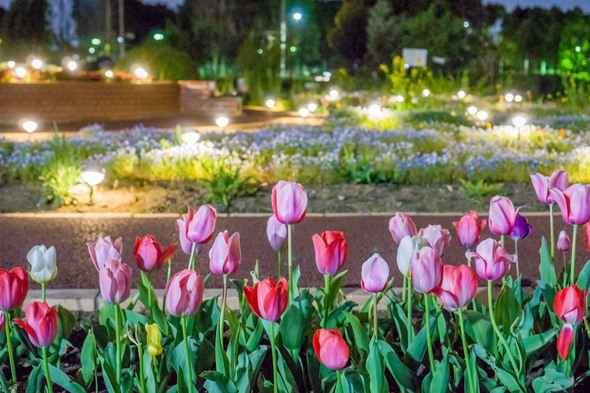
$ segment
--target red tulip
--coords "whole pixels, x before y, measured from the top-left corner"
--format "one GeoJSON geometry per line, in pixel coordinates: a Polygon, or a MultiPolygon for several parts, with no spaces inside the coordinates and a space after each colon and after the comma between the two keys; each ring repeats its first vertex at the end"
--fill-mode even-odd
{"type": "Polygon", "coordinates": [[[558,339],[557,346],[559,354],[564,360],[567,359],[570,347],[574,337],[573,325],[577,325],[581,323],[587,312],[587,289],[581,290],[577,285],[573,285],[557,292],[554,298],[553,307],[556,314],[565,324],[562,329],[558,339]]]}
{"type": "Polygon", "coordinates": [[[109,236],[103,237],[99,237],[97,243],[87,243],[88,249],[92,260],[97,271],[107,262],[113,260],[121,261],[122,245],[122,238],[120,237],[113,242],[109,236]]]}
{"type": "Polygon", "coordinates": [[[486,219],[478,220],[478,213],[474,211],[470,211],[465,215],[457,222],[452,222],[457,231],[457,235],[461,244],[465,247],[469,249],[473,247],[475,243],[479,240],[481,233],[486,226],[486,219]]]}
{"type": "Polygon", "coordinates": [[[564,222],[574,225],[585,224],[590,220],[590,186],[585,184],[583,185],[578,183],[572,185],[562,192],[560,189],[554,188],[550,190],[552,196],[559,206],[561,211],[564,222]]]}
{"type": "Polygon", "coordinates": [[[586,249],[590,250],[590,222],[589,222],[584,226],[586,227],[585,234],[585,245],[586,249]]]}
{"type": "Polygon", "coordinates": [[[253,287],[243,286],[244,295],[248,304],[254,313],[259,317],[268,321],[273,322],[278,320],[284,312],[288,303],[288,285],[285,278],[281,278],[277,284],[272,278],[266,278],[259,282],[253,287]]]}
{"type": "Polygon", "coordinates": [[[281,180],[275,186],[272,191],[272,205],[275,216],[281,222],[285,224],[292,224],[302,221],[306,214],[308,200],[306,192],[302,185],[298,183],[281,180]]]}
{"type": "Polygon", "coordinates": [[[136,238],[134,249],[134,255],[136,263],[141,270],[148,272],[160,269],[164,263],[172,257],[176,251],[178,246],[175,244],[168,246],[164,251],[158,241],[152,235],[147,235],[142,238],[136,238]]]}
{"type": "Polygon", "coordinates": [[[476,294],[478,286],[478,277],[472,269],[466,265],[461,265],[457,267],[450,265],[444,265],[442,280],[440,285],[434,292],[439,299],[450,311],[454,311],[463,307],[469,303],[473,299],[476,294]]]}
{"type": "Polygon", "coordinates": [[[46,302],[34,302],[27,305],[25,311],[25,321],[17,318],[14,319],[18,326],[25,329],[32,344],[37,347],[49,347],[55,339],[58,333],[59,328],[58,311],[57,307],[49,307],[46,302]]]}
{"type": "Polygon", "coordinates": [[[451,235],[447,229],[442,229],[441,225],[428,225],[427,229],[421,229],[417,235],[427,240],[429,246],[437,252],[439,256],[442,256],[446,247],[450,244],[451,235]]]}
{"type": "Polygon", "coordinates": [[[227,230],[219,233],[209,253],[211,271],[215,274],[227,274],[235,272],[239,269],[241,262],[240,233],[236,232],[230,237],[227,230]]]}
{"type": "Polygon", "coordinates": [[[279,221],[273,214],[269,218],[267,222],[267,236],[270,244],[273,249],[277,252],[281,251],[284,247],[286,243],[284,242],[287,238],[287,225],[279,221]]]}
{"type": "Polygon", "coordinates": [[[347,257],[348,251],[348,245],[343,232],[335,231],[324,231],[321,236],[314,234],[312,237],[315,253],[316,265],[320,273],[331,275],[334,275],[343,265],[347,257]]]}
{"type": "Polygon", "coordinates": [[[213,235],[216,222],[216,211],[211,205],[201,205],[197,211],[189,205],[187,217],[185,219],[185,230],[186,238],[193,243],[205,243],[209,242],[213,235]]]}
{"type": "Polygon", "coordinates": [[[428,246],[427,246],[412,255],[411,268],[411,276],[414,289],[420,293],[431,294],[440,284],[442,279],[443,267],[441,258],[435,250],[428,246]]]}
{"type": "MultiPolygon", "coordinates": [[[[557,249],[563,251],[567,251],[571,250],[571,241],[565,230],[562,230],[559,235],[557,243],[557,249]]],[[[585,244],[588,244],[588,240],[587,238],[587,243],[585,244]]],[[[587,233],[588,235],[588,231],[587,229],[587,233]]]]}
{"type": "Polygon", "coordinates": [[[416,226],[411,218],[399,212],[396,212],[395,216],[390,219],[389,224],[389,230],[395,243],[399,244],[404,237],[407,236],[414,237],[417,233],[416,226]]]}
{"type": "Polygon", "coordinates": [[[99,272],[99,276],[100,288],[103,299],[108,303],[113,304],[119,304],[124,301],[129,297],[132,283],[132,273],[131,268],[127,265],[115,260],[106,263],[102,266],[99,272]]]}
{"type": "Polygon", "coordinates": [[[389,275],[389,267],[386,261],[377,253],[374,254],[362,264],[361,281],[361,288],[367,292],[374,293],[382,292],[386,288],[389,275]]]}
{"type": "Polygon", "coordinates": [[[547,204],[554,204],[555,201],[550,192],[553,187],[563,191],[568,187],[568,172],[557,169],[549,176],[544,176],[538,173],[533,173],[530,175],[534,189],[540,202],[547,204]]]}
{"type": "Polygon", "coordinates": [[[327,330],[322,328],[316,331],[313,338],[313,345],[315,353],[318,358],[327,368],[334,370],[342,369],[347,364],[349,357],[349,349],[347,343],[342,337],[338,329],[327,330]]]}
{"type": "Polygon", "coordinates": [[[508,254],[501,243],[490,238],[481,242],[477,247],[475,252],[466,252],[466,258],[475,258],[476,271],[479,277],[486,280],[495,280],[506,275],[510,268],[510,263],[515,261],[515,255],[508,254]]]}
{"type": "Polygon", "coordinates": [[[29,286],[28,273],[23,267],[16,267],[8,271],[4,269],[0,269],[0,311],[11,311],[21,307],[27,295],[29,286]]]}
{"type": "Polygon", "coordinates": [[[499,235],[507,235],[511,233],[513,229],[515,220],[519,209],[514,207],[510,199],[500,196],[496,196],[491,199],[490,203],[489,218],[488,217],[489,228],[492,233],[499,235]]]}
{"type": "Polygon", "coordinates": [[[179,317],[185,317],[196,314],[202,302],[205,285],[203,278],[195,270],[184,269],[173,276],[168,284],[166,288],[166,308],[170,314],[179,317]]]}

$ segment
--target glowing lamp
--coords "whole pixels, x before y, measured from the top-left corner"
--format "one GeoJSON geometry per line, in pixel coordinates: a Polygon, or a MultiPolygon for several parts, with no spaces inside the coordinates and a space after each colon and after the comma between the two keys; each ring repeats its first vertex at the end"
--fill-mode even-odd
{"type": "Polygon", "coordinates": [[[8,67],[11,69],[13,69],[15,67],[16,63],[16,62],[11,60],[7,62],[8,67]]]}
{"type": "Polygon", "coordinates": [[[265,101],[265,105],[269,108],[272,109],[276,104],[275,100],[271,98],[270,98],[265,101]]]}
{"type": "Polygon", "coordinates": [[[307,104],[307,108],[310,112],[314,112],[318,109],[318,105],[316,103],[312,102],[312,103],[307,104]]]}
{"type": "Polygon", "coordinates": [[[467,109],[468,114],[472,116],[476,114],[478,112],[478,108],[474,106],[469,106],[467,109]]]}
{"type": "Polygon", "coordinates": [[[42,60],[37,58],[36,58],[31,61],[31,65],[33,68],[38,70],[42,68],[44,64],[42,60]]]}
{"type": "Polygon", "coordinates": [[[310,113],[309,109],[305,108],[300,108],[298,111],[299,115],[304,118],[308,117],[310,113]]]}
{"type": "Polygon", "coordinates": [[[38,128],[38,124],[36,121],[29,119],[23,119],[20,123],[21,128],[25,131],[29,133],[31,133],[35,132],[38,128]]]}
{"type": "Polygon", "coordinates": [[[522,101],[522,97],[521,95],[517,95],[514,97],[514,101],[516,102],[520,102],[522,101]]]}
{"type": "Polygon", "coordinates": [[[229,118],[225,116],[219,116],[215,119],[215,122],[219,128],[225,128],[229,123],[229,118]]]}
{"type": "Polygon", "coordinates": [[[200,135],[197,131],[191,130],[192,131],[187,131],[183,133],[182,133],[181,137],[184,143],[189,144],[187,145],[192,145],[196,144],[199,140],[200,139],[200,135]]]}
{"type": "Polygon", "coordinates": [[[425,89],[422,91],[422,95],[425,97],[428,97],[430,95],[430,91],[429,89],[425,89]]]}
{"type": "Polygon", "coordinates": [[[513,101],[514,99],[514,95],[510,93],[509,93],[505,95],[505,101],[509,103],[513,101]]]}
{"type": "Polygon", "coordinates": [[[477,119],[481,121],[485,121],[488,117],[489,116],[487,112],[483,110],[481,110],[476,113],[476,115],[477,119]]]}
{"type": "Polygon", "coordinates": [[[16,76],[20,79],[24,78],[26,76],[27,72],[26,68],[22,67],[17,67],[15,70],[15,72],[16,76]]]}
{"type": "Polygon", "coordinates": [[[520,128],[524,126],[527,122],[527,118],[525,116],[521,115],[517,115],[513,117],[511,121],[514,126],[518,128],[520,128]]]}
{"type": "Polygon", "coordinates": [[[466,93],[465,92],[461,90],[462,91],[460,91],[457,93],[457,97],[460,99],[464,99],[466,95],[466,93]]]}
{"type": "Polygon", "coordinates": [[[145,68],[141,67],[136,67],[134,70],[134,75],[139,79],[144,79],[148,78],[149,75],[145,68]]]}

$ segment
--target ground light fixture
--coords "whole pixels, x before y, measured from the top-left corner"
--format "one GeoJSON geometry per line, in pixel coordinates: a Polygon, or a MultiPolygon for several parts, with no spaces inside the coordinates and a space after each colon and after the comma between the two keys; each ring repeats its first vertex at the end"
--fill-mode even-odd
{"type": "Polygon", "coordinates": [[[463,90],[459,91],[457,94],[457,97],[460,99],[464,99],[466,95],[465,91],[461,91],[463,90]]]}
{"type": "Polygon", "coordinates": [[[93,204],[93,198],[94,190],[98,184],[102,182],[105,177],[105,173],[104,169],[100,168],[91,167],[84,169],[81,173],[82,179],[87,183],[90,189],[89,200],[89,204],[93,204]]]}
{"type": "Polygon", "coordinates": [[[339,96],[339,91],[336,89],[331,89],[329,92],[329,98],[332,100],[336,100],[339,96]]]}
{"type": "Polygon", "coordinates": [[[43,66],[44,64],[42,60],[38,58],[36,58],[31,61],[31,66],[35,69],[40,70],[43,66]]]}
{"type": "Polygon", "coordinates": [[[197,131],[193,130],[189,130],[182,133],[181,137],[184,143],[188,144],[189,145],[195,145],[200,139],[200,135],[197,131]]]}
{"type": "Polygon", "coordinates": [[[309,109],[305,107],[303,107],[299,109],[298,112],[301,117],[304,118],[308,117],[310,113],[309,109]]]}
{"type": "Polygon", "coordinates": [[[522,96],[520,95],[515,95],[514,100],[516,102],[521,102],[522,100],[522,96]]]}
{"type": "Polygon", "coordinates": [[[316,103],[312,102],[307,104],[307,109],[311,112],[313,113],[314,112],[318,109],[318,105],[316,103]]]}
{"type": "Polygon", "coordinates": [[[521,115],[515,115],[511,120],[512,123],[515,127],[520,128],[524,126],[527,122],[527,118],[525,116],[521,115]]]}
{"type": "Polygon", "coordinates": [[[428,97],[430,94],[431,93],[429,89],[423,89],[422,94],[424,97],[428,97]]]}
{"type": "Polygon", "coordinates": [[[141,80],[148,78],[149,75],[145,68],[138,66],[139,67],[135,67],[133,72],[135,76],[136,77],[141,80]]]}
{"type": "Polygon", "coordinates": [[[227,116],[221,115],[222,116],[218,116],[215,118],[215,122],[217,126],[223,129],[229,124],[229,119],[227,116]]]}
{"type": "Polygon", "coordinates": [[[112,70],[106,70],[105,73],[105,77],[109,78],[113,78],[114,76],[114,74],[112,70]]]}
{"type": "Polygon", "coordinates": [[[477,119],[481,121],[483,121],[487,120],[488,116],[489,116],[487,112],[483,110],[479,110],[476,114],[477,119]]]}
{"type": "Polygon", "coordinates": [[[20,79],[22,79],[26,76],[27,72],[27,69],[24,67],[20,66],[16,68],[15,71],[16,76],[20,79]]]}
{"type": "Polygon", "coordinates": [[[505,101],[509,103],[513,101],[515,97],[514,96],[513,94],[509,93],[508,92],[505,96],[505,101]]]}
{"type": "Polygon", "coordinates": [[[8,67],[11,69],[13,69],[15,67],[16,63],[15,61],[11,60],[10,59],[7,63],[8,67]]]}
{"type": "Polygon", "coordinates": [[[74,71],[78,68],[78,65],[76,61],[72,60],[71,60],[67,62],[66,66],[68,69],[68,70],[73,72],[74,71]]]}
{"type": "Polygon", "coordinates": [[[29,119],[24,119],[20,121],[20,127],[29,134],[35,132],[38,128],[39,124],[35,120],[29,119]]]}
{"type": "Polygon", "coordinates": [[[376,104],[373,104],[368,107],[368,112],[370,117],[376,117],[380,115],[382,109],[380,105],[376,104]]]}
{"type": "Polygon", "coordinates": [[[271,109],[275,107],[276,103],[275,99],[269,98],[265,101],[265,105],[269,108],[271,109]]]}
{"type": "Polygon", "coordinates": [[[474,106],[469,106],[467,109],[468,114],[472,116],[473,116],[478,112],[478,108],[474,106]]]}

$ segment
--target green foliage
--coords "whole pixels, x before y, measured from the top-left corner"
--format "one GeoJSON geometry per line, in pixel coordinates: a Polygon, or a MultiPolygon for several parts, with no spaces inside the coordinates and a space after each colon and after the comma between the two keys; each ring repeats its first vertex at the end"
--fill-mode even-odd
{"type": "Polygon", "coordinates": [[[248,192],[252,192],[252,190],[249,177],[244,177],[240,172],[239,166],[233,166],[223,160],[203,160],[200,164],[202,169],[203,175],[202,183],[204,184],[209,194],[210,202],[221,202],[226,208],[229,213],[232,200],[241,193],[248,192]]]}
{"type": "Polygon", "coordinates": [[[68,141],[65,135],[59,136],[56,132],[49,143],[49,156],[41,170],[39,178],[41,180],[47,202],[56,206],[72,204],[78,202],[72,192],[73,187],[80,184],[81,168],[80,169],[81,151],[76,146],[68,141]]]}
{"type": "Polygon", "coordinates": [[[116,68],[129,72],[134,64],[140,64],[145,66],[152,77],[157,80],[168,80],[195,79],[197,76],[197,65],[187,54],[160,43],[155,43],[151,41],[146,41],[145,43],[129,51],[124,58],[120,59],[116,64],[116,68]]]}
{"type": "Polygon", "coordinates": [[[468,181],[470,180],[459,179],[461,185],[460,189],[468,198],[476,201],[480,201],[484,198],[487,198],[497,194],[501,191],[503,187],[503,183],[488,184],[482,180],[474,182],[468,181]]]}

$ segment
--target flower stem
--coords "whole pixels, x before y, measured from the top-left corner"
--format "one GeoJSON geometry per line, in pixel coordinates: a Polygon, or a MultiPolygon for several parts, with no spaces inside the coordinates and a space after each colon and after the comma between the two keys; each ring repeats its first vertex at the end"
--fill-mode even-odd
{"type": "Polygon", "coordinates": [[[278,393],[278,378],[277,361],[276,357],[275,340],[274,326],[275,324],[274,322],[270,322],[270,330],[271,338],[270,336],[273,367],[273,385],[274,393],[278,393]]]}
{"type": "Polygon", "coordinates": [[[288,278],[289,302],[289,306],[291,303],[293,298],[293,294],[292,271],[292,224],[288,224],[287,226],[288,232],[288,278]]]}
{"type": "Polygon", "coordinates": [[[519,265],[518,248],[518,240],[516,239],[514,240],[515,246],[516,264],[516,268],[517,278],[520,277],[519,265]]]}
{"type": "Polygon", "coordinates": [[[338,387],[337,391],[340,393],[344,393],[344,391],[343,387],[341,374],[340,370],[336,370],[337,376],[337,381],[338,387]]]}
{"type": "Polygon", "coordinates": [[[16,375],[14,359],[13,348],[11,334],[11,329],[10,327],[11,319],[10,315],[8,311],[4,311],[5,321],[5,327],[7,346],[8,351],[11,370],[12,381],[15,382],[17,381],[16,375]]]}
{"type": "Polygon", "coordinates": [[[555,247],[554,236],[554,225],[553,208],[553,204],[549,204],[550,214],[550,229],[551,249],[551,256],[553,260],[554,258],[554,251],[555,247]]]}
{"type": "Polygon", "coordinates": [[[327,329],[328,318],[330,310],[329,294],[330,288],[330,277],[328,274],[324,274],[325,286],[324,306],[323,327],[327,329]]]}
{"type": "Polygon", "coordinates": [[[408,343],[408,348],[411,343],[412,339],[413,324],[412,326],[412,300],[413,296],[412,289],[412,281],[411,277],[408,277],[408,285],[407,290],[408,288],[407,301],[407,319],[408,327],[407,325],[408,343]]]}
{"type": "Polygon", "coordinates": [[[196,256],[195,254],[197,243],[195,243],[193,242],[192,244],[190,257],[189,262],[189,269],[194,270],[196,256]]]}
{"type": "Polygon", "coordinates": [[[375,343],[377,343],[378,335],[378,327],[377,302],[377,294],[373,292],[373,333],[375,341],[375,343]]]}
{"type": "Polygon", "coordinates": [[[427,339],[428,352],[430,365],[431,373],[434,374],[435,368],[434,362],[434,358],[432,346],[432,341],[430,327],[430,308],[429,301],[430,301],[429,297],[426,293],[424,296],[425,304],[425,317],[424,315],[426,331],[427,339]]]}
{"type": "Polygon", "coordinates": [[[574,285],[575,283],[575,263],[576,251],[576,247],[577,229],[578,225],[574,224],[573,227],[572,251],[572,253],[570,267],[570,285],[574,285]]]}
{"type": "MultiPolygon", "coordinates": [[[[170,282],[172,270],[172,258],[168,260],[167,279],[165,288],[167,288],[169,282],[170,282]]],[[[165,318],[166,315],[166,292],[164,291],[162,307],[162,311],[165,318]]]]}
{"type": "Polygon", "coordinates": [[[402,297],[402,302],[405,302],[406,300],[406,295],[407,277],[405,276],[403,276],[402,297]]]}
{"type": "MultiPolygon", "coordinates": [[[[494,331],[496,335],[504,347],[508,356],[516,376],[518,376],[519,372],[516,362],[505,339],[499,329],[495,320],[493,305],[492,300],[492,281],[488,279],[488,298],[490,318],[494,331]]],[[[498,356],[495,357],[498,358],[498,356]]]]}
{"type": "MultiPolygon", "coordinates": [[[[476,302],[475,304],[475,299],[474,297],[471,301],[472,309],[473,311],[477,311],[476,302]]],[[[470,269],[471,267],[471,258],[467,258],[467,264],[470,269]]],[[[469,252],[472,250],[469,248],[467,248],[467,252],[469,252]]]]}
{"type": "Polygon", "coordinates": [[[282,260],[281,262],[282,253],[280,249],[277,254],[278,256],[278,265],[277,274],[277,278],[279,278],[281,277],[282,269],[282,260]]]}
{"type": "Polygon", "coordinates": [[[471,392],[475,392],[475,384],[477,383],[473,377],[471,368],[469,362],[469,353],[466,339],[463,314],[461,307],[456,311],[458,311],[460,325],[462,342],[466,366],[469,383],[468,383],[471,392]]]}
{"type": "Polygon", "coordinates": [[[138,328],[139,327],[135,326],[135,339],[137,340],[137,344],[139,361],[140,377],[139,375],[140,381],[141,391],[142,393],[146,393],[147,392],[145,382],[144,370],[143,355],[143,347],[139,340],[138,328]]]}
{"type": "Polygon", "coordinates": [[[221,351],[224,351],[224,346],[223,341],[224,331],[225,313],[227,293],[227,274],[223,274],[223,283],[222,302],[219,323],[219,340],[221,347],[221,351]]]}
{"type": "Polygon", "coordinates": [[[42,352],[44,364],[45,376],[47,385],[49,392],[49,393],[53,393],[52,383],[49,370],[49,366],[47,353],[47,349],[46,347],[42,347],[42,352]]]}
{"type": "Polygon", "coordinates": [[[186,317],[182,317],[181,320],[186,357],[187,367],[186,371],[187,381],[187,385],[190,393],[192,393],[194,389],[193,380],[193,375],[191,357],[189,349],[188,340],[188,333],[187,322],[188,322],[186,317]]]}
{"type": "Polygon", "coordinates": [[[116,335],[115,339],[116,347],[116,376],[117,384],[120,388],[121,384],[121,365],[122,361],[121,356],[122,356],[121,351],[121,323],[120,306],[116,304],[114,308],[115,310],[115,329],[116,335]]]}
{"type": "Polygon", "coordinates": [[[41,283],[42,297],[42,302],[46,302],[46,285],[45,283],[41,283]]]}
{"type": "Polygon", "coordinates": [[[148,300],[149,316],[149,320],[150,324],[153,320],[152,313],[152,292],[153,288],[152,281],[152,273],[151,271],[147,273],[148,279],[150,286],[148,289],[148,300]]]}

